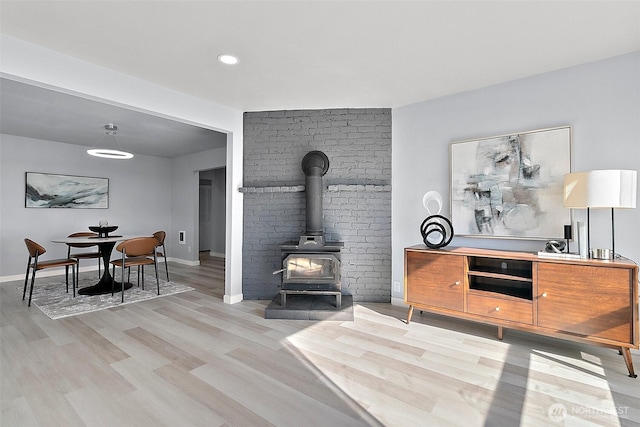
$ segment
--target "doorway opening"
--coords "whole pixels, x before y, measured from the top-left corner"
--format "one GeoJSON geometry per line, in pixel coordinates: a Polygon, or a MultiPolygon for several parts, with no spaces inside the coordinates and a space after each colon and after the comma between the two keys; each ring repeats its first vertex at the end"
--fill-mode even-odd
{"type": "Polygon", "coordinates": [[[223,258],[225,257],[226,229],[226,167],[222,167],[199,172],[199,234],[199,255],[223,258]]]}

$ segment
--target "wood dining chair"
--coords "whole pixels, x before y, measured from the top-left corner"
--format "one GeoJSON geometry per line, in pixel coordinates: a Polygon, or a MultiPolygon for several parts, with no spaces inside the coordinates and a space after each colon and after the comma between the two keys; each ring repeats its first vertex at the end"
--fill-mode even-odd
{"type": "MultiPolygon", "coordinates": [[[[142,270],[142,286],[144,290],[144,265],[154,265],[157,285],[157,292],[160,296],[160,292],[157,263],[157,257],[155,251],[158,241],[155,237],[139,237],[125,240],[118,244],[115,249],[123,254],[121,258],[111,261],[113,268],[113,277],[115,283],[115,271],[116,267],[121,267],[122,295],[122,302],[124,302],[125,269],[136,266],[138,267],[138,287],[140,284],[140,273],[142,270]],[[149,258],[152,254],[153,258],[149,258]]],[[[114,293],[115,287],[112,282],[112,296],[114,293]]]]}
{"type": "MultiPolygon", "coordinates": [[[[99,249],[94,251],[89,251],[72,252],[72,248],[90,248],[96,246],[97,248],[97,244],[85,243],[66,243],[68,247],[67,258],[73,258],[78,260],[78,270],[79,268],[79,261],[82,259],[98,259],[98,276],[101,277],[101,270],[103,261],[102,258],[102,254],[99,249]]],[[[96,237],[99,235],[97,233],[89,232],[77,232],[69,235],[68,237],[72,238],[77,237],[96,237]]]]}
{"type": "Polygon", "coordinates": [[[69,267],[72,267],[72,282],[73,296],[75,299],[75,291],[77,283],[77,271],[78,261],[73,258],[67,258],[48,260],[44,261],[40,260],[40,256],[47,252],[45,248],[32,240],[26,238],[24,239],[29,255],[23,293],[23,300],[25,299],[30,270],[32,271],[32,275],[29,295],[28,306],[31,304],[33,290],[36,274],[37,271],[51,268],[65,267],[66,279],[66,292],[69,293],[69,281],[68,279],[69,267]]]}
{"type": "MultiPolygon", "coordinates": [[[[155,253],[158,258],[164,258],[165,269],[167,281],[168,282],[170,281],[169,276],[167,259],[166,252],[165,244],[166,232],[164,231],[158,231],[153,233],[153,237],[159,242],[154,249],[155,253]]],[[[153,254],[150,252],[147,256],[151,257],[153,254]]],[[[129,273],[130,275],[130,270],[129,273]]]]}

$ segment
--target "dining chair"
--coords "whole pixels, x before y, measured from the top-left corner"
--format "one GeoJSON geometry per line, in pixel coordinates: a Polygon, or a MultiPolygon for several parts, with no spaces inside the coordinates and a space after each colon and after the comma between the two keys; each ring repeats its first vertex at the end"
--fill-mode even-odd
{"type": "Polygon", "coordinates": [[[46,252],[45,248],[32,240],[26,238],[24,239],[29,255],[23,293],[23,300],[25,299],[30,270],[32,271],[32,275],[29,295],[28,306],[30,307],[35,279],[37,271],[50,268],[65,267],[66,279],[66,291],[68,294],[69,283],[68,279],[69,267],[72,267],[72,282],[73,296],[75,299],[75,291],[77,283],[76,267],[78,266],[78,260],[71,258],[67,258],[48,260],[44,261],[40,260],[40,256],[46,252]]]}
{"type": "MultiPolygon", "coordinates": [[[[138,266],[138,287],[140,284],[140,268],[142,268],[142,286],[144,290],[144,265],[154,265],[157,285],[157,292],[160,296],[160,292],[157,263],[157,257],[155,252],[155,248],[158,244],[158,240],[154,237],[139,237],[122,241],[117,245],[115,249],[123,254],[121,258],[111,261],[113,268],[113,277],[115,283],[115,271],[116,267],[121,267],[122,293],[122,302],[124,302],[125,269],[135,266],[138,266]],[[149,257],[153,254],[153,260],[149,257]]],[[[112,295],[114,294],[115,286],[112,282],[112,295]]]]}
{"type": "Polygon", "coordinates": [[[164,258],[165,269],[166,273],[167,281],[170,281],[169,278],[168,266],[166,252],[165,244],[166,232],[164,231],[158,231],[152,234],[157,239],[158,243],[156,247],[156,253],[157,257],[161,257],[164,258]],[[157,248],[162,247],[161,251],[157,248]]]}
{"type": "MultiPolygon", "coordinates": [[[[94,251],[89,252],[85,251],[77,252],[72,253],[72,248],[89,248],[98,245],[89,243],[67,243],[68,249],[67,258],[73,258],[78,260],[78,270],[79,268],[79,261],[82,259],[98,259],[98,276],[101,277],[102,258],[102,254],[99,249],[94,251]]],[[[99,235],[97,233],[89,232],[77,232],[66,236],[71,238],[78,237],[96,237],[99,235]]]]}
{"type": "MultiPolygon", "coordinates": [[[[164,243],[166,236],[166,231],[158,231],[153,233],[153,237],[159,242],[154,249],[157,257],[160,258],[164,258],[165,270],[168,283],[170,281],[169,276],[167,259],[166,252],[165,243],[164,243]],[[160,246],[162,249],[160,250],[160,246]]],[[[146,256],[152,256],[151,252],[146,256]]],[[[130,270],[129,273],[130,275],[130,270]]]]}

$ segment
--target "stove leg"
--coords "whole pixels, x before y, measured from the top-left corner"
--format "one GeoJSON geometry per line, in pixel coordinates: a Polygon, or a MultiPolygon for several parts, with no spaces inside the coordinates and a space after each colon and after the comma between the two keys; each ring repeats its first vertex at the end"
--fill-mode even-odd
{"type": "Polygon", "coordinates": [[[286,305],[286,294],[285,292],[281,292],[281,306],[285,307],[286,305]]]}
{"type": "Polygon", "coordinates": [[[337,293],[339,294],[336,294],[336,306],[337,308],[341,308],[341,293],[337,293]]]}

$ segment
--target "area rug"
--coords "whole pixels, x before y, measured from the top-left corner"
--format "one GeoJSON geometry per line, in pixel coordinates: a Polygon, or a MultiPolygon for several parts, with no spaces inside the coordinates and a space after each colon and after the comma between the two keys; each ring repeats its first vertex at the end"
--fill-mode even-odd
{"type": "MultiPolygon", "coordinates": [[[[63,279],[52,278],[52,282],[42,283],[45,279],[36,280],[33,292],[32,303],[53,320],[101,310],[122,305],[120,293],[90,296],[76,294],[74,299],[72,292],[66,293],[66,285],[63,279]]],[[[155,276],[145,275],[145,290],[137,286],[137,281],[132,282],[134,286],[125,291],[125,299],[124,304],[131,304],[151,299],[181,293],[195,289],[173,281],[160,280],[160,295],[157,295],[155,276]]],[[[80,278],[78,288],[83,288],[97,283],[97,277],[80,278]]],[[[22,292],[22,286],[19,291],[22,292]]]]}

